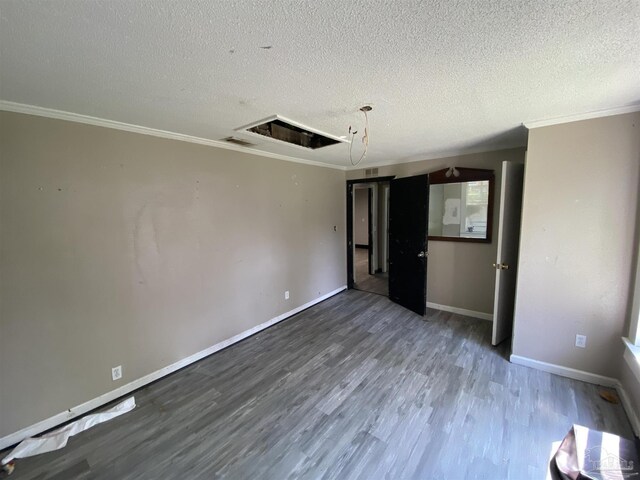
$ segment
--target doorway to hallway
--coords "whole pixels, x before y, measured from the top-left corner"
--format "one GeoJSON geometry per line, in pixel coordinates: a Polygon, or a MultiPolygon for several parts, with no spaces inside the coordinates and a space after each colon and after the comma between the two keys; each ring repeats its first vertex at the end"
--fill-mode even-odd
{"type": "MultiPolygon", "coordinates": [[[[368,254],[368,275],[374,276],[378,273],[388,273],[386,294],[391,300],[423,316],[426,308],[427,234],[429,187],[429,176],[424,174],[400,179],[393,177],[381,177],[352,180],[347,180],[347,284],[350,289],[358,288],[356,264],[356,242],[354,236],[355,202],[355,192],[360,189],[368,189],[368,243],[366,247],[368,254]]],[[[365,216],[361,216],[361,222],[365,221],[365,216]]],[[[368,276],[364,280],[373,280],[368,276]]]]}
{"type": "Polygon", "coordinates": [[[394,177],[380,177],[347,181],[347,246],[348,284],[350,288],[388,296],[388,259],[389,255],[388,232],[389,208],[389,181],[394,177]]]}
{"type": "Polygon", "coordinates": [[[372,274],[369,273],[369,258],[368,249],[360,248],[356,248],[354,261],[355,265],[355,278],[354,289],[374,293],[385,296],[388,296],[388,272],[380,272],[372,274]]]}

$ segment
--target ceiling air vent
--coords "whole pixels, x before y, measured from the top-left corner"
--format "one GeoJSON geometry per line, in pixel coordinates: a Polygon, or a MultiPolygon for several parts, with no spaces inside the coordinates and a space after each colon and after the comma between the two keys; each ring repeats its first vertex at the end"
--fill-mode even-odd
{"type": "Polygon", "coordinates": [[[237,129],[236,131],[260,136],[268,139],[287,143],[295,146],[314,150],[320,148],[341,143],[346,141],[345,139],[333,136],[307,127],[277,115],[237,129]]]}
{"type": "Polygon", "coordinates": [[[365,176],[368,177],[376,177],[378,174],[378,168],[367,168],[369,169],[365,169],[365,176]]]}
{"type": "Polygon", "coordinates": [[[245,140],[235,137],[230,136],[232,137],[227,137],[223,139],[222,140],[226,142],[242,146],[247,147],[255,146],[255,144],[245,140]]]}

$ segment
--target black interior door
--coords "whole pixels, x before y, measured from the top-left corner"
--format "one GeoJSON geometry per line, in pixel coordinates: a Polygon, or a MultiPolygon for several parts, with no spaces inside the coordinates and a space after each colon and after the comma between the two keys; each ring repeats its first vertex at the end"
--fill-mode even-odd
{"type": "Polygon", "coordinates": [[[427,233],[428,217],[429,183],[428,174],[398,179],[390,181],[389,234],[389,296],[391,300],[423,316],[426,308],[427,233]]]}
{"type": "Polygon", "coordinates": [[[368,216],[367,220],[368,224],[368,270],[370,275],[374,275],[375,273],[373,266],[374,241],[378,241],[373,236],[373,219],[372,215],[373,203],[373,193],[374,189],[370,187],[368,189],[368,216]]]}

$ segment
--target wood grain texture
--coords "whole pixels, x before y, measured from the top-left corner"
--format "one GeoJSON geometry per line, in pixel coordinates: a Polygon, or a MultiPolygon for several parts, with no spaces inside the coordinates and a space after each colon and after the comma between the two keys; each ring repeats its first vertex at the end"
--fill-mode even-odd
{"type": "Polygon", "coordinates": [[[367,292],[376,293],[380,295],[388,296],[388,273],[377,273],[373,275],[369,275],[369,263],[368,250],[358,249],[356,248],[354,252],[355,272],[355,282],[354,287],[355,289],[367,292]]]}
{"type": "Polygon", "coordinates": [[[380,296],[350,289],[275,326],[136,392],[137,409],[72,438],[65,449],[18,461],[12,479],[250,479],[340,479],[544,478],[552,442],[562,439],[573,422],[632,438],[631,428],[621,406],[608,403],[598,396],[599,387],[508,363],[506,347],[490,347],[491,323],[430,309],[422,318],[380,296]]]}

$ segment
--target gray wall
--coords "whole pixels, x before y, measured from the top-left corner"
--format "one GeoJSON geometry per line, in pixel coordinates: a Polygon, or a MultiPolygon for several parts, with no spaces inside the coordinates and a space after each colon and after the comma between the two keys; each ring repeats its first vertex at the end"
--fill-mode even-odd
{"type": "Polygon", "coordinates": [[[513,354],[537,360],[619,379],[622,345],[620,337],[627,334],[626,319],[630,306],[630,289],[637,243],[635,239],[637,194],[640,153],[640,112],[533,129],[529,133],[529,139],[525,179],[523,213],[513,346],[513,354]],[[574,347],[576,333],[587,335],[587,349],[574,347]]]}
{"type": "Polygon", "coordinates": [[[204,146],[33,116],[0,112],[0,339],[0,437],[9,434],[182,359],[346,284],[344,171],[304,165],[204,146]],[[111,382],[111,367],[123,364],[123,381],[111,382]],[[290,300],[284,301],[284,290],[292,292],[290,300]]]}
{"type": "MultiPolygon", "coordinates": [[[[496,258],[497,221],[493,222],[492,244],[463,243],[444,241],[431,241],[428,246],[429,250],[427,292],[428,301],[438,304],[492,314],[493,310],[495,279],[495,270],[492,266],[496,258]]],[[[496,179],[496,194],[494,200],[494,212],[498,211],[500,188],[501,165],[503,160],[524,161],[524,149],[508,149],[497,151],[450,157],[379,167],[378,176],[390,176],[403,177],[432,172],[450,166],[491,169],[495,171],[496,179]]],[[[347,171],[347,179],[365,178],[364,169],[347,171]]]]}
{"type": "Polygon", "coordinates": [[[368,245],[368,201],[369,189],[356,188],[354,191],[354,240],[355,244],[364,245],[368,245]]]}

